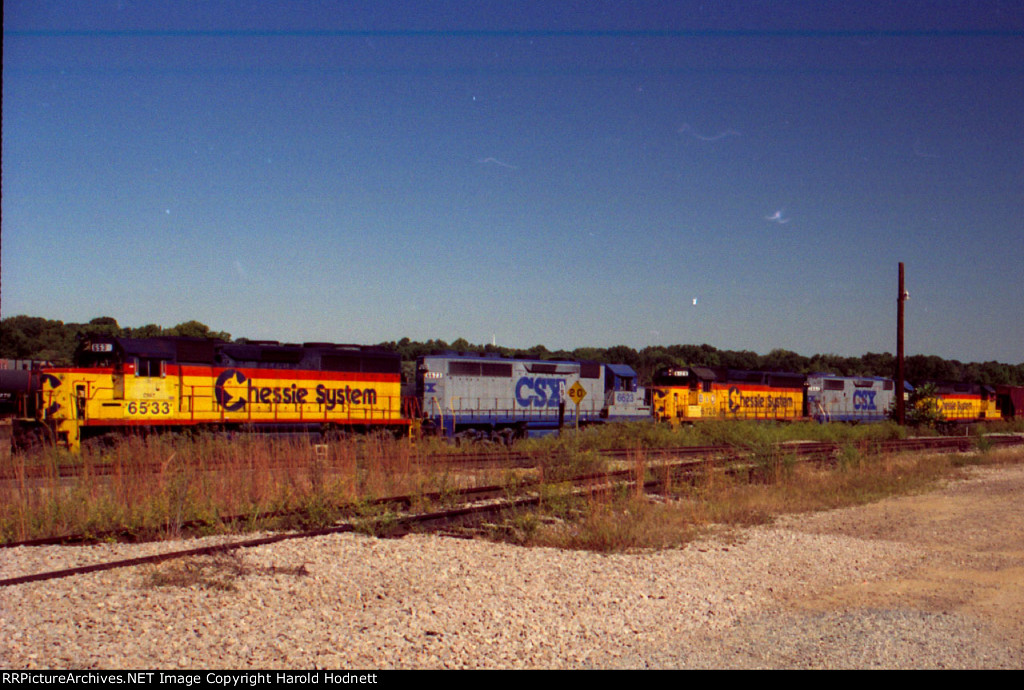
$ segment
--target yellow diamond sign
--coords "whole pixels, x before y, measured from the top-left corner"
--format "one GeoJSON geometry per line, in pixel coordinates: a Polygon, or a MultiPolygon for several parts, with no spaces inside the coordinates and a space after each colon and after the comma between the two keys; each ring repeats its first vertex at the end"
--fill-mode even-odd
{"type": "Polygon", "coordinates": [[[568,395],[577,406],[588,393],[578,381],[568,390],[568,395]]]}

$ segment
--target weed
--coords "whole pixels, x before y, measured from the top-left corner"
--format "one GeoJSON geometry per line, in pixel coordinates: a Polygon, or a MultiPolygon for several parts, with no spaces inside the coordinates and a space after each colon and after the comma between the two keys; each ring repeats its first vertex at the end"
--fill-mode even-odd
{"type": "Polygon", "coordinates": [[[864,457],[860,450],[853,444],[847,443],[840,447],[837,459],[837,469],[842,472],[854,471],[859,469],[864,459],[864,457]]]}
{"type": "Polygon", "coordinates": [[[986,453],[992,450],[993,446],[992,441],[988,437],[979,434],[976,438],[975,443],[975,447],[978,453],[986,453]]]}
{"type": "Polygon", "coordinates": [[[354,530],[358,533],[376,537],[389,537],[395,535],[399,530],[400,521],[398,514],[390,510],[380,508],[368,514],[362,515],[353,521],[354,530]]]}
{"type": "Polygon", "coordinates": [[[525,543],[535,535],[541,524],[539,516],[535,512],[530,511],[518,513],[513,520],[513,525],[519,536],[522,543],[525,543]]]}
{"type": "Polygon", "coordinates": [[[145,583],[149,588],[168,587],[209,589],[230,592],[237,591],[237,581],[241,578],[254,575],[289,575],[297,577],[307,576],[309,572],[305,565],[282,567],[274,565],[268,566],[254,566],[246,564],[242,555],[238,550],[223,549],[208,555],[192,556],[179,559],[169,560],[154,566],[146,578],[145,583]]]}
{"type": "MultiPolygon", "coordinates": [[[[781,513],[835,507],[920,488],[963,465],[1007,461],[982,433],[1024,430],[1024,422],[987,424],[977,431],[977,455],[932,456],[921,462],[877,454],[881,441],[902,436],[905,430],[895,425],[782,424],[712,421],[678,429],[656,424],[606,425],[520,443],[519,450],[536,452],[543,460],[539,469],[513,469],[499,462],[490,470],[460,470],[436,453],[481,453],[481,447],[463,451],[430,440],[416,446],[384,436],[327,438],[323,452],[305,437],[281,438],[201,432],[184,437],[170,435],[130,436],[117,443],[86,447],[78,457],[47,447],[12,457],[13,480],[0,484],[0,540],[7,542],[66,535],[103,534],[124,530],[140,536],[177,535],[184,530],[218,531],[220,516],[245,516],[234,528],[257,529],[266,525],[267,514],[288,513],[284,526],[317,527],[332,524],[353,504],[374,535],[392,530],[398,517],[371,506],[374,496],[439,494],[442,506],[455,501],[458,489],[476,483],[505,483],[509,497],[539,478],[540,507],[533,517],[516,517],[509,532],[518,543],[592,544],[601,549],[655,548],[662,543],[678,543],[686,536],[656,537],[662,528],[677,535],[698,533],[712,523],[757,524],[781,513]],[[696,478],[684,478],[652,462],[647,449],[722,443],[733,449],[725,454],[750,458],[754,486],[715,469],[709,461],[696,478]],[[597,451],[604,448],[626,449],[635,484],[610,488],[605,479],[597,479],[588,495],[569,492],[559,482],[581,474],[604,475],[611,463],[597,451]],[[778,443],[789,440],[829,441],[840,445],[836,471],[818,470],[798,464],[794,455],[777,451],[778,443]],[[657,503],[640,489],[644,479],[661,479],[657,503]],[[610,526],[615,519],[631,525],[610,526]]],[[[486,452],[499,456],[508,450],[496,447],[486,452]]]]}
{"type": "Polygon", "coordinates": [[[247,573],[242,557],[238,552],[225,550],[208,556],[195,556],[171,560],[160,564],[148,575],[147,582],[148,587],[169,587],[211,589],[223,591],[236,591],[235,581],[247,573]]]}
{"type": "Polygon", "coordinates": [[[1006,453],[873,455],[851,443],[843,446],[835,469],[797,462],[791,454],[770,453],[764,448],[756,450],[749,472],[757,481],[715,470],[710,464],[687,482],[676,482],[671,491],[664,490],[657,496],[639,495],[632,491],[605,487],[585,497],[556,492],[554,487],[543,487],[539,519],[530,523],[533,529],[519,529],[512,538],[498,534],[494,537],[532,546],[541,545],[606,552],[654,549],[682,545],[714,529],[766,524],[778,515],[829,509],[874,501],[891,495],[917,492],[934,486],[935,482],[958,472],[961,466],[1024,460],[1022,448],[1010,449],[1006,453]]]}

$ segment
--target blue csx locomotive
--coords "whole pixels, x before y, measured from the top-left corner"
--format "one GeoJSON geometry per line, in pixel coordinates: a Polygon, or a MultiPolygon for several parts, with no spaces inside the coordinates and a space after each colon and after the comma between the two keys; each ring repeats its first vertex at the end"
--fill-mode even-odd
{"type": "Polygon", "coordinates": [[[651,419],[651,409],[633,368],[619,364],[601,364],[592,362],[510,359],[493,356],[443,354],[419,357],[416,370],[416,397],[426,432],[435,431],[450,437],[459,434],[474,436],[488,435],[509,438],[522,437],[528,433],[550,431],[562,425],[583,425],[613,421],[638,421],[651,419]]]}

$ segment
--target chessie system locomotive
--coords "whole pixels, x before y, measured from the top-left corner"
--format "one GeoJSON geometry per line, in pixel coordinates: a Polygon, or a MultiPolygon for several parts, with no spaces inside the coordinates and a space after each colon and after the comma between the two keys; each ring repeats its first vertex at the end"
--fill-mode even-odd
{"type": "Polygon", "coordinates": [[[60,445],[75,449],[86,439],[121,429],[192,427],[257,428],[268,430],[406,428],[410,422],[402,412],[399,356],[373,348],[319,343],[292,345],[264,342],[233,344],[197,338],[167,337],[140,339],[93,337],[80,341],[71,366],[40,369],[36,377],[34,395],[28,397],[25,410],[37,423],[29,427],[60,445]]]}
{"type": "MultiPolygon", "coordinates": [[[[400,356],[375,347],[326,343],[284,344],[269,341],[237,343],[187,337],[126,338],[95,336],[80,340],[70,367],[47,367],[0,377],[0,403],[15,420],[15,443],[36,437],[76,450],[84,440],[118,431],[196,427],[312,432],[388,430],[404,434],[414,426],[426,432],[509,439],[566,426],[623,421],[656,420],[676,423],[715,418],[871,422],[886,419],[896,395],[892,379],[678,367],[658,371],[650,388],[640,387],[637,373],[627,365],[577,361],[504,358],[496,355],[446,353],[420,357],[416,364],[415,389],[403,393],[400,356]]],[[[1024,387],[953,384],[939,388],[940,405],[948,420],[991,420],[1024,415],[1024,387]]]]}

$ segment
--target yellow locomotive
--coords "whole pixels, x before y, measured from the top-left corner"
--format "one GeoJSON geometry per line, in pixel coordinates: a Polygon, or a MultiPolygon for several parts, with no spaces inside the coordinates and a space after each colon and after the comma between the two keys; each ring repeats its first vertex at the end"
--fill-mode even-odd
{"type": "Polygon", "coordinates": [[[703,367],[676,367],[660,371],[655,375],[651,389],[651,405],[655,419],[677,423],[711,418],[724,419],[767,419],[781,420],[802,418],[806,413],[804,402],[804,376],[795,374],[733,370],[714,370],[703,367]]]}
{"type": "Polygon", "coordinates": [[[997,400],[996,390],[992,387],[974,383],[937,383],[935,389],[938,407],[944,419],[949,422],[966,422],[1003,419],[1003,415],[997,400]]]}
{"type": "Polygon", "coordinates": [[[402,413],[399,355],[371,347],[322,343],[298,345],[269,342],[228,343],[198,338],[166,337],[135,339],[102,336],[80,341],[71,367],[46,369],[40,379],[40,416],[58,444],[76,450],[83,440],[116,430],[208,426],[222,428],[263,428],[277,430],[319,430],[336,427],[363,431],[377,427],[403,431],[409,423],[402,413]]]}

